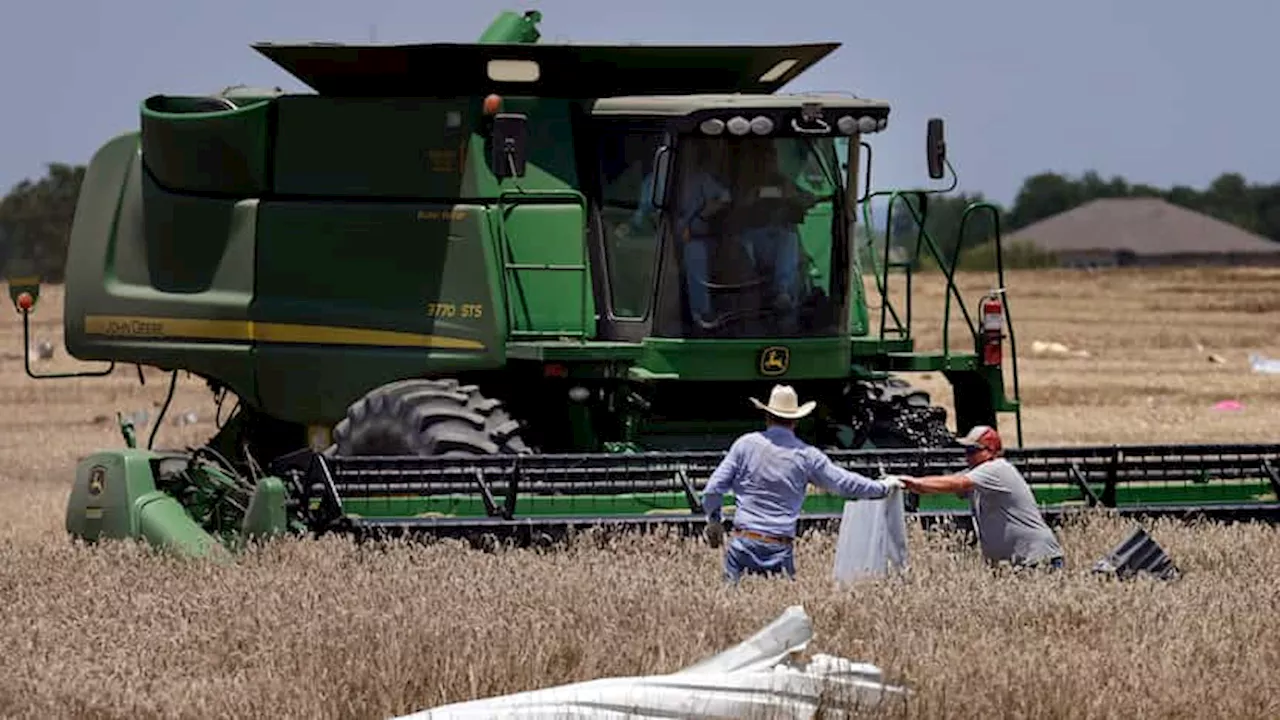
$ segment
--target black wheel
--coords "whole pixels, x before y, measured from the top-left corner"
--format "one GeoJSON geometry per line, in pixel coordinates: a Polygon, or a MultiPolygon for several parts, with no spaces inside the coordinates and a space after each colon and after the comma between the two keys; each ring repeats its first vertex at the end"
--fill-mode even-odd
{"type": "Polygon", "coordinates": [[[855,396],[852,403],[854,439],[850,446],[857,448],[868,444],[880,448],[923,448],[956,446],[956,437],[947,426],[947,414],[944,408],[933,405],[929,393],[914,387],[899,378],[889,378],[885,380],[862,383],[854,387],[855,396]]]}
{"type": "MultiPolygon", "coordinates": [[[[882,448],[933,448],[958,446],[957,438],[946,426],[947,413],[944,408],[933,405],[929,393],[914,387],[899,378],[889,378],[884,380],[855,382],[846,391],[845,418],[834,427],[837,446],[854,449],[867,447],[882,448]]],[[[910,492],[905,495],[907,512],[914,512],[919,506],[919,496],[910,492]]]]}
{"type": "Polygon", "coordinates": [[[507,413],[500,400],[484,396],[476,385],[462,385],[455,379],[411,379],[384,385],[370,392],[350,406],[345,417],[334,429],[331,454],[352,456],[369,455],[465,456],[491,454],[523,454],[531,451],[520,435],[521,425],[507,413]]]}

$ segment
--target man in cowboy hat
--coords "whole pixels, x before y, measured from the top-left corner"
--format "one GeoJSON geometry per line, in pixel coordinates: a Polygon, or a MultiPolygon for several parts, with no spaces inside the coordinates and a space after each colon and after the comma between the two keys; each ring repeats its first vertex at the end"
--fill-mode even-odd
{"type": "Polygon", "coordinates": [[[1057,539],[1042,517],[1035,498],[1022,474],[1004,457],[1000,434],[991,426],[977,425],[958,441],[966,448],[967,471],[954,475],[919,477],[897,476],[908,489],[921,494],[938,493],[953,493],[969,497],[979,542],[984,557],[992,564],[1007,562],[1014,566],[1038,566],[1042,564],[1055,569],[1064,566],[1064,553],[1057,539]]]}
{"type": "Polygon", "coordinates": [[[736,501],[733,533],[724,556],[724,577],[735,583],[744,572],[763,574],[783,573],[795,578],[793,546],[797,519],[809,482],[846,497],[879,499],[904,486],[896,479],[873,480],[835,465],[825,453],[799,439],[794,433],[795,422],[813,410],[817,402],[810,401],[800,405],[795,390],[790,386],[778,385],[773,388],[767,405],[754,398],[751,403],[766,413],[766,429],[740,436],[731,446],[704,489],[703,504],[707,519],[706,538],[713,547],[720,547],[724,531],[721,516],[722,496],[731,489],[736,501]]]}

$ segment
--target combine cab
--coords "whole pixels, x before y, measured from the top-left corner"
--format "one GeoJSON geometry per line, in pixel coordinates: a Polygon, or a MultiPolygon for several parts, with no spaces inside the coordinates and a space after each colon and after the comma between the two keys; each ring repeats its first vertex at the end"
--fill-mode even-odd
{"type": "MultiPolygon", "coordinates": [[[[260,44],[255,49],[313,89],[301,95],[236,87],[214,96],[156,95],[141,102],[139,129],[106,142],[89,164],[75,216],[66,269],[65,333],[68,350],[77,358],[188,371],[207,380],[218,401],[234,395],[237,410],[206,447],[179,454],[140,449],[126,427],[126,449],[98,452],[81,463],[68,510],[68,530],[82,538],[138,536],[191,549],[270,532],[412,528],[437,533],[537,533],[597,522],[699,524],[698,491],[730,440],[761,421],[747,399],[787,382],[822,408],[799,432],[860,471],[942,471],[961,462],[945,412],[897,375],[925,371],[944,374],[954,389],[956,431],[1012,414],[1021,441],[1014,335],[1004,292],[962,299],[933,238],[921,231],[921,244],[947,272],[947,331],[973,340],[970,351],[916,352],[909,316],[888,299],[892,279],[910,286],[911,268],[854,243],[856,213],[877,197],[925,222],[903,198],[951,189],[874,193],[860,186],[870,170],[870,139],[891,121],[888,103],[839,94],[779,94],[777,90],[837,48],[836,44],[768,46],[538,45],[538,12],[501,14],[477,43],[416,45],[260,44]],[[876,277],[875,319],[861,282],[865,271],[876,277]],[[1005,391],[1005,359],[1012,365],[1013,398],[1005,391]]],[[[1173,462],[1133,464],[1108,450],[1017,451],[1049,503],[1243,501],[1274,486],[1273,449],[1261,447],[1230,461],[1202,447],[1173,462]],[[1180,489],[1132,484],[1136,474],[1180,489]]],[[[948,174],[942,121],[933,120],[925,137],[930,178],[948,174]]],[[[806,521],[840,516],[835,499],[815,494],[806,507],[806,521]]],[[[25,324],[39,290],[30,278],[13,292],[25,324]]],[[[949,500],[931,498],[911,509],[924,514],[955,512],[949,500]]],[[[999,252],[992,287],[1005,287],[999,252]]],[[[966,217],[995,210],[980,203],[966,217]]]]}

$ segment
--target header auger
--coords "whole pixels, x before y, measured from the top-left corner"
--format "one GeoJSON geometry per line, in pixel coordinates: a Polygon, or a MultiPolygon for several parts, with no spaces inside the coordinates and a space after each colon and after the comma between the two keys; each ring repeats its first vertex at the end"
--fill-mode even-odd
{"type": "MultiPolygon", "coordinates": [[[[951,279],[955,264],[923,230],[919,242],[945,270],[948,298],[944,334],[968,332],[971,351],[917,351],[909,312],[889,301],[889,283],[899,275],[910,289],[911,269],[854,242],[858,206],[870,225],[870,200],[888,195],[890,212],[919,212],[903,199],[951,189],[870,192],[870,138],[889,124],[890,104],[843,94],[781,94],[778,90],[839,46],[833,43],[763,46],[540,45],[539,14],[505,12],[475,42],[405,45],[259,44],[254,49],[311,87],[305,94],[235,86],[212,96],[154,95],[140,103],[140,127],[104,143],[88,165],[69,240],[64,323],[68,352],[86,361],[145,365],[205,378],[218,399],[234,395],[237,409],[206,446],[189,453],[142,449],[126,425],[126,448],[93,453],[79,465],[67,514],[67,530],[80,538],[136,537],[198,553],[276,532],[405,531],[532,538],[594,523],[699,525],[698,492],[730,440],[760,421],[747,399],[785,381],[822,408],[799,431],[848,466],[868,471],[956,467],[961,458],[944,411],[899,374],[941,372],[954,388],[956,430],[1014,415],[1021,446],[1016,347],[999,251],[991,295],[965,300],[951,279]],[[709,187],[721,203],[688,213],[689,191],[709,187]],[[873,318],[861,279],[865,268],[875,276],[880,318],[873,318]],[[1004,388],[1006,359],[1013,370],[1013,398],[1004,388]],[[953,299],[965,329],[950,328],[953,299]]],[[[1044,499],[1059,509],[1097,502],[1147,511],[1218,508],[1271,514],[1278,448],[1015,449],[1044,499]]],[[[933,120],[925,135],[930,178],[951,174],[941,120],[933,120]]],[[[38,294],[38,279],[10,282],[24,324],[38,294]]],[[[831,498],[814,495],[805,521],[839,518],[831,498]]],[[[951,499],[929,498],[912,509],[926,516],[958,511],[951,499]]],[[[978,203],[964,217],[995,208],[978,203]]]]}

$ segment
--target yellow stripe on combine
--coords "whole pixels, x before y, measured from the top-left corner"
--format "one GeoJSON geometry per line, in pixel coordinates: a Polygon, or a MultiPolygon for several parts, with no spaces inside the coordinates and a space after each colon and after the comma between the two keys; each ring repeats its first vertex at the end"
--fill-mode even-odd
{"type": "Polygon", "coordinates": [[[85,315],[85,334],[132,338],[193,339],[290,343],[415,347],[473,350],[485,350],[484,344],[475,340],[429,334],[359,328],[245,321],[126,316],[85,315]]]}

